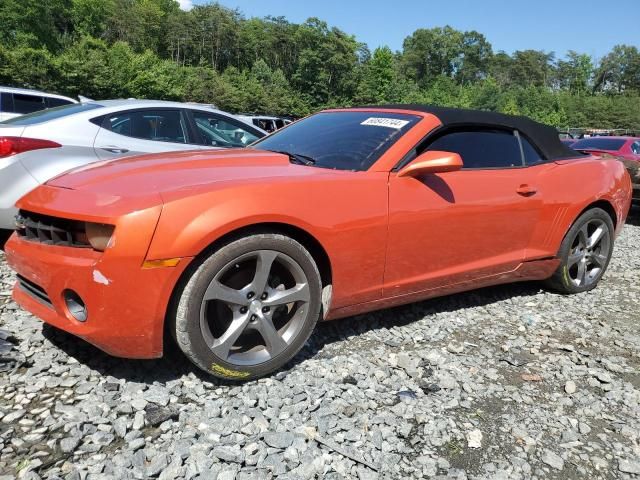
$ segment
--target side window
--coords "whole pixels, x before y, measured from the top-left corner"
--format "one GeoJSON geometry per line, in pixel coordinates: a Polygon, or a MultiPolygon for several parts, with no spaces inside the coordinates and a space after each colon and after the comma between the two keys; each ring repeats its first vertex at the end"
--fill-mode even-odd
{"type": "Polygon", "coordinates": [[[520,140],[522,145],[525,162],[527,166],[539,164],[545,162],[541,156],[535,148],[524,138],[520,135],[520,140]]]}
{"type": "Polygon", "coordinates": [[[8,113],[14,113],[13,102],[13,94],[5,92],[6,93],[0,93],[0,111],[8,113]]]}
{"type": "Polygon", "coordinates": [[[636,154],[640,155],[640,142],[636,142],[632,144],[631,148],[633,153],[636,154]]]}
{"type": "Polygon", "coordinates": [[[265,131],[270,133],[276,130],[276,127],[273,121],[269,119],[259,118],[253,120],[254,125],[265,131]]]}
{"type": "Polygon", "coordinates": [[[178,110],[142,110],[138,111],[129,111],[121,112],[106,116],[103,122],[102,127],[115,133],[130,137],[153,141],[169,142],[174,143],[187,143],[186,130],[186,126],[182,113],[178,110]]]}
{"type": "Polygon", "coordinates": [[[60,106],[67,105],[73,103],[65,99],[57,98],[53,97],[49,97],[48,96],[47,101],[48,108],[52,108],[60,106]]]}
{"type": "Polygon", "coordinates": [[[234,147],[245,147],[259,138],[258,136],[247,129],[240,123],[213,113],[198,111],[193,111],[193,118],[204,145],[210,146],[231,148],[234,147]]]}
{"type": "Polygon", "coordinates": [[[496,130],[464,130],[447,133],[433,141],[425,150],[432,151],[438,150],[458,153],[462,158],[465,169],[504,168],[522,166],[522,158],[518,138],[511,132],[496,130]]]}
{"type": "Polygon", "coordinates": [[[43,97],[34,95],[13,94],[14,106],[14,113],[22,114],[26,114],[35,112],[47,108],[43,97]]]}

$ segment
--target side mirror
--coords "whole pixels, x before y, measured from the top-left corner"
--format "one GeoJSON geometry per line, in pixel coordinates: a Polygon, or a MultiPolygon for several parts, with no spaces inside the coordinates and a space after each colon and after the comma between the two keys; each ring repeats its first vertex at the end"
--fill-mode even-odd
{"type": "Polygon", "coordinates": [[[460,170],[463,166],[462,158],[456,153],[441,151],[427,151],[420,155],[407,165],[402,168],[398,173],[398,177],[403,177],[407,176],[414,177],[427,174],[450,172],[460,170]]]}

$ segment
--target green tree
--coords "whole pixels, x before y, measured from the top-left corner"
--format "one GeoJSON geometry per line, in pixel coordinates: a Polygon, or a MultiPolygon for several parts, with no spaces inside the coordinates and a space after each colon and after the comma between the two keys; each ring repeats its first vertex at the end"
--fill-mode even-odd
{"type": "Polygon", "coordinates": [[[363,66],[363,78],[359,85],[357,97],[359,102],[378,104],[376,103],[392,102],[397,100],[397,92],[396,88],[399,82],[394,55],[390,48],[385,46],[376,49],[373,54],[372,58],[363,66]]]}
{"type": "Polygon", "coordinates": [[[211,2],[198,5],[188,12],[180,10],[177,0],[0,0],[0,83],[38,88],[74,95],[80,94],[98,99],[129,97],[171,99],[212,103],[229,111],[303,115],[322,108],[367,103],[428,103],[522,114],[553,125],[640,129],[640,53],[637,46],[617,45],[596,66],[589,56],[571,50],[556,62],[553,53],[533,50],[493,53],[492,46],[479,31],[461,31],[448,27],[417,30],[405,39],[402,51],[393,53],[385,46],[372,51],[356,38],[314,17],[298,25],[281,17],[245,18],[240,11],[211,2]]]}
{"type": "Polygon", "coordinates": [[[616,45],[610,53],[603,58],[598,69],[595,85],[595,89],[607,92],[614,91],[612,92],[621,93],[631,91],[640,92],[640,53],[637,47],[625,45],[616,45]]]}
{"type": "Polygon", "coordinates": [[[72,5],[70,0],[1,0],[0,5],[0,44],[13,46],[26,45],[35,48],[43,47],[56,53],[62,47],[62,38],[71,32],[72,26],[70,22],[72,5]]]}
{"type": "Polygon", "coordinates": [[[449,26],[443,28],[419,29],[404,40],[403,48],[402,65],[407,76],[423,86],[427,85],[440,75],[455,78],[461,83],[471,82],[485,77],[488,71],[492,54],[491,46],[484,36],[476,31],[464,32],[458,31],[449,26]]]}
{"type": "Polygon", "coordinates": [[[594,72],[594,67],[591,58],[585,54],[580,54],[572,50],[567,53],[567,59],[558,61],[556,67],[556,76],[557,88],[564,89],[577,93],[584,93],[589,89],[594,72]]]}
{"type": "Polygon", "coordinates": [[[523,51],[516,51],[513,55],[509,74],[511,83],[516,85],[525,86],[545,87],[549,85],[551,76],[554,54],[541,51],[531,50],[525,50],[523,51]]]}
{"type": "Polygon", "coordinates": [[[75,33],[80,36],[92,36],[98,38],[105,38],[108,23],[110,19],[114,14],[115,8],[115,4],[114,0],[72,0],[71,17],[75,33]]]}

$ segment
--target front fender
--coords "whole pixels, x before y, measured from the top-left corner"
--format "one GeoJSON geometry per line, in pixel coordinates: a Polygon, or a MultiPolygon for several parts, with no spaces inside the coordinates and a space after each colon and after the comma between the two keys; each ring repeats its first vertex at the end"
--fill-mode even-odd
{"type": "Polygon", "coordinates": [[[281,178],[260,183],[216,185],[204,191],[163,194],[165,202],[156,231],[147,254],[149,260],[197,256],[217,240],[229,233],[248,226],[267,223],[285,224],[307,232],[323,247],[331,264],[334,295],[332,303],[335,307],[375,300],[381,295],[386,247],[387,221],[387,172],[342,172],[331,177],[303,182],[281,178]]]}

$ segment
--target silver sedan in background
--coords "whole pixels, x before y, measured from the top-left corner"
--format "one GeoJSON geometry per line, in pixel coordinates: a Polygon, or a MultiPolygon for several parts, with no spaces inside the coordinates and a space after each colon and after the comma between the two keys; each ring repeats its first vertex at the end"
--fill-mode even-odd
{"type": "Polygon", "coordinates": [[[14,227],[15,202],[40,184],[70,169],[93,162],[129,155],[181,150],[244,147],[266,135],[264,131],[230,114],[203,105],[143,100],[108,100],[104,101],[92,101],[53,108],[19,117],[0,123],[0,243],[14,227]]]}

